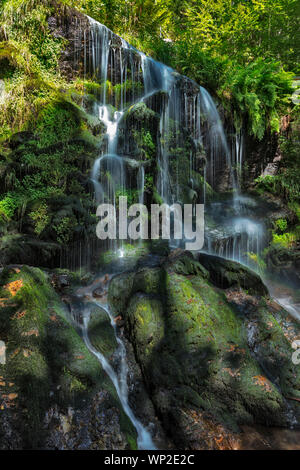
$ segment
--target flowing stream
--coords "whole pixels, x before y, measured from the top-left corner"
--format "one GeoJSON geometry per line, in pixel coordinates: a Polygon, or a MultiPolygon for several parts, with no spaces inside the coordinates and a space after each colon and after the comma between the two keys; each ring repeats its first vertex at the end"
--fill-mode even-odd
{"type": "MultiPolygon", "coordinates": [[[[93,302],[106,313],[110,321],[118,347],[114,354],[116,355],[118,362],[118,373],[103,354],[93,347],[88,334],[88,328],[90,317],[90,311],[87,305],[83,310],[81,320],[79,323],[77,318],[72,318],[80,328],[82,332],[82,336],[87,347],[93,355],[95,355],[103,368],[110,378],[116,390],[124,411],[134,426],[137,432],[137,442],[139,450],[155,450],[156,448],[150,433],[136,417],[129,404],[128,399],[128,386],[127,382],[128,370],[126,355],[126,349],[124,343],[118,334],[116,325],[113,314],[111,312],[109,306],[105,303],[99,302],[94,299],[93,302]]],[[[91,292],[89,287],[86,288],[82,289],[81,288],[80,297],[84,294],[90,296],[91,292]]],[[[104,290],[109,286],[98,284],[97,287],[101,286],[104,290]]],[[[94,290],[96,286],[92,285],[94,290]]]]}

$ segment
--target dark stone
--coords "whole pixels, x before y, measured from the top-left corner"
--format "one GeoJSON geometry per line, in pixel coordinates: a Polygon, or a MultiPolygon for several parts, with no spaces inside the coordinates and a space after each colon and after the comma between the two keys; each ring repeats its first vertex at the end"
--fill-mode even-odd
{"type": "Polygon", "coordinates": [[[102,296],[105,295],[106,292],[104,290],[102,286],[97,287],[94,291],[93,289],[93,297],[98,298],[104,297],[102,296]]]}
{"type": "Polygon", "coordinates": [[[200,263],[204,266],[210,274],[210,279],[213,284],[223,289],[232,288],[232,287],[245,289],[251,294],[264,296],[268,295],[268,291],[261,279],[255,272],[244,266],[236,262],[215,256],[202,253],[200,253],[198,258],[200,263]]]}
{"type": "MultiPolygon", "coordinates": [[[[171,435],[178,449],[216,448],[217,433],[222,429],[222,435],[231,436],[243,424],[261,424],[287,427],[297,417],[297,410],[288,406],[282,392],[297,398],[299,392],[300,377],[291,361],[291,347],[285,333],[292,330],[296,336],[300,328],[289,318],[289,324],[279,324],[274,310],[268,300],[262,296],[268,293],[258,276],[234,262],[228,274],[229,266],[227,261],[223,267],[227,291],[222,292],[207,281],[207,271],[187,252],[178,249],[158,268],[146,268],[117,276],[112,279],[109,289],[109,299],[114,313],[122,315],[125,321],[125,331],[133,346],[137,360],[140,366],[157,413],[161,416],[165,430],[171,435]],[[274,341],[268,342],[270,321],[274,328],[274,341]],[[248,304],[239,309],[236,299],[248,299],[248,304]],[[250,334],[253,321],[257,324],[255,336],[250,334]],[[247,285],[247,292],[235,288],[247,285]],[[280,344],[280,352],[276,348],[276,344],[280,344]],[[249,291],[254,292],[254,296],[249,295],[249,291]]],[[[282,313],[277,317],[288,318],[286,313],[282,313]]],[[[225,447],[230,448],[228,442],[225,447]]]]}

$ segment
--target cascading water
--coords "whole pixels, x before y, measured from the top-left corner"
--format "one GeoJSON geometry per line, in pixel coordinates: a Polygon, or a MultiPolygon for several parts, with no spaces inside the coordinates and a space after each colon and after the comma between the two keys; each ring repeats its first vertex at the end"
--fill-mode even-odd
{"type": "Polygon", "coordinates": [[[137,440],[138,448],[142,450],[155,450],[156,448],[149,433],[142,424],[135,416],[128,402],[128,391],[127,380],[128,370],[126,358],[126,349],[124,344],[117,334],[114,319],[110,311],[108,306],[96,303],[100,307],[104,310],[110,319],[112,328],[114,329],[115,336],[118,346],[118,353],[120,365],[120,370],[118,375],[102,353],[96,350],[91,343],[88,335],[89,311],[84,312],[82,331],[83,338],[86,345],[90,352],[96,356],[103,368],[110,378],[116,390],[123,408],[128,417],[133,424],[137,432],[138,438],[137,440]]]}
{"type": "Polygon", "coordinates": [[[207,229],[205,250],[222,257],[236,261],[253,268],[253,264],[252,260],[260,256],[266,244],[266,231],[263,221],[257,219],[255,216],[256,203],[253,199],[237,194],[221,202],[212,202],[208,210],[210,214],[213,214],[215,226],[207,229]]]}
{"type": "Polygon", "coordinates": [[[139,190],[139,204],[144,204],[144,195],[145,177],[145,171],[143,166],[142,164],[139,168],[137,175],[137,186],[139,190]]]}
{"type": "MultiPolygon", "coordinates": [[[[148,103],[150,98],[160,93],[161,108],[159,125],[157,131],[157,158],[158,162],[157,189],[160,197],[165,203],[186,202],[187,194],[193,199],[196,193],[193,189],[195,179],[201,182],[202,190],[201,203],[205,197],[206,179],[210,186],[214,186],[224,165],[230,167],[228,147],[219,115],[214,102],[207,91],[191,80],[178,74],[171,68],[148,57],[143,53],[138,51],[105,27],[90,18],[90,32],[83,42],[83,55],[84,74],[101,83],[101,95],[95,106],[95,113],[106,127],[106,146],[102,147],[99,159],[106,155],[125,157],[131,149],[129,143],[131,137],[126,118],[127,112],[141,102],[148,103]],[[183,183],[181,169],[183,154],[187,161],[188,170],[187,181],[183,183]],[[118,85],[118,97],[110,95],[110,90],[113,85],[118,85]]],[[[99,169],[99,160],[95,162],[91,177],[93,182],[97,201],[99,194],[106,195],[106,184],[99,169]]],[[[130,189],[120,185],[119,189],[130,189]]]]}
{"type": "Polygon", "coordinates": [[[136,417],[131,408],[128,401],[128,388],[127,381],[128,369],[126,357],[126,348],[117,331],[117,327],[113,316],[107,304],[99,301],[93,300],[94,304],[105,312],[109,319],[114,333],[117,344],[117,349],[114,353],[118,363],[117,372],[104,355],[94,348],[89,338],[88,329],[90,317],[90,307],[89,303],[81,303],[82,297],[90,299],[91,291],[96,287],[101,288],[104,295],[104,299],[107,294],[107,280],[104,281],[78,290],[78,298],[80,302],[80,314],[77,308],[71,309],[72,313],[72,319],[80,329],[82,334],[83,339],[87,347],[90,351],[98,360],[103,368],[110,378],[115,388],[123,408],[125,412],[137,431],[137,440],[138,448],[142,450],[155,450],[156,447],[149,432],[136,417]]]}

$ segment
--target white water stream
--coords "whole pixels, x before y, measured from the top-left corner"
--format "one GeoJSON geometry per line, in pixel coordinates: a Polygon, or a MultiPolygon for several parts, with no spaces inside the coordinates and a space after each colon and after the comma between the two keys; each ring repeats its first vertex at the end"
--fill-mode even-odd
{"type": "MultiPolygon", "coordinates": [[[[94,303],[106,313],[109,318],[116,340],[118,346],[115,352],[118,358],[119,365],[117,373],[104,355],[94,348],[89,338],[88,332],[88,328],[90,317],[90,310],[86,307],[83,312],[83,324],[79,325],[82,331],[82,336],[87,347],[90,351],[98,360],[103,368],[110,378],[116,390],[124,411],[134,426],[137,432],[137,442],[139,450],[155,450],[156,448],[150,433],[140,421],[136,417],[129,404],[128,397],[128,386],[127,382],[128,370],[126,355],[126,349],[124,343],[118,334],[114,317],[107,304],[93,300],[94,303]]],[[[80,296],[83,292],[90,295],[89,288],[86,288],[81,291],[80,296]]],[[[92,288],[96,288],[94,284],[92,288]]]]}

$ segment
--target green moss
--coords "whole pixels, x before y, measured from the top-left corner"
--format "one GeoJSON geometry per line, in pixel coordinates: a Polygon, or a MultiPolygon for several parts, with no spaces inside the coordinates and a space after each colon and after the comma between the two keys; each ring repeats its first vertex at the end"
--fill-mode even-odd
{"type": "Polygon", "coordinates": [[[63,409],[73,406],[85,407],[88,400],[94,396],[97,391],[105,389],[109,393],[108,398],[111,406],[116,408],[120,411],[121,431],[131,438],[131,446],[136,437],[134,428],[122,408],[113,385],[102,369],[97,359],[88,350],[73,326],[69,323],[57,296],[52,288],[46,275],[39,269],[24,266],[20,269],[4,269],[1,274],[1,297],[5,299],[5,306],[0,311],[0,334],[7,346],[7,365],[0,365],[0,373],[7,385],[9,392],[17,393],[18,413],[19,425],[22,432],[23,443],[26,448],[42,447],[46,432],[42,424],[47,410],[56,403],[63,409]],[[8,386],[8,382],[14,382],[13,389],[8,386]],[[11,297],[9,289],[16,293],[11,297]]]}
{"type": "Polygon", "coordinates": [[[285,219],[279,218],[281,219],[277,219],[274,223],[277,230],[282,233],[285,232],[288,226],[288,223],[286,219],[285,219]]]}
{"type": "Polygon", "coordinates": [[[273,357],[274,367],[284,371],[281,375],[281,389],[293,396],[297,396],[298,379],[294,378],[292,387],[288,388],[295,370],[291,363],[287,370],[284,364],[288,357],[290,346],[285,337],[286,330],[275,321],[268,306],[269,301],[263,300],[258,308],[262,331],[266,333],[265,338],[258,336],[257,345],[263,344],[266,348],[257,356],[249,349],[247,322],[228,302],[224,294],[209,283],[206,270],[198,267],[199,263],[192,259],[187,253],[177,259],[171,257],[161,268],[141,269],[134,273],[125,273],[113,279],[110,286],[109,298],[114,308],[123,315],[127,332],[134,346],[137,359],[141,367],[156,407],[163,417],[165,426],[172,433],[172,427],[169,428],[170,416],[179,408],[187,406],[206,411],[235,430],[238,423],[257,423],[282,425],[286,423],[284,399],[276,384],[265,376],[265,369],[272,375],[272,371],[268,366],[269,356],[273,357]],[[270,321],[274,322],[274,339],[267,335],[270,321]],[[284,362],[280,361],[281,352],[285,354],[284,362]],[[282,344],[282,349],[276,350],[276,344],[282,344]],[[268,312],[265,318],[264,308],[268,312]],[[260,362],[265,357],[265,363],[260,362]]]}
{"type": "Polygon", "coordinates": [[[118,345],[115,336],[114,331],[109,318],[106,312],[101,308],[91,304],[90,307],[90,318],[88,330],[89,337],[91,342],[95,349],[99,351],[108,358],[112,356],[118,345]]]}
{"type": "Polygon", "coordinates": [[[144,122],[148,122],[153,119],[156,118],[156,114],[154,111],[147,107],[147,106],[143,101],[139,103],[131,106],[128,111],[125,118],[131,122],[132,120],[137,121],[142,123],[144,122]]]}
{"type": "Polygon", "coordinates": [[[258,274],[236,262],[228,260],[215,256],[201,253],[199,257],[199,262],[209,271],[211,280],[217,287],[224,288],[241,288],[253,295],[268,295],[268,291],[258,274]]]}
{"type": "Polygon", "coordinates": [[[279,234],[273,233],[272,239],[272,243],[276,245],[280,245],[283,247],[288,248],[292,247],[295,243],[297,239],[297,234],[292,232],[286,232],[282,234],[279,234]]]}
{"type": "Polygon", "coordinates": [[[152,354],[155,349],[163,338],[164,334],[163,309],[159,300],[154,299],[136,294],[137,295],[131,298],[126,317],[127,328],[131,333],[132,337],[136,337],[139,339],[135,344],[135,348],[138,355],[142,360],[145,367],[151,359],[152,354]]]}
{"type": "Polygon", "coordinates": [[[197,261],[193,258],[191,254],[190,255],[186,254],[187,255],[180,256],[176,261],[176,259],[172,261],[171,265],[171,269],[177,273],[179,274],[188,275],[198,275],[206,279],[210,278],[209,277],[209,272],[197,261]]]}
{"type": "Polygon", "coordinates": [[[300,335],[300,328],[283,309],[274,308],[270,308],[269,304],[262,300],[257,308],[256,325],[256,352],[262,360],[264,367],[279,385],[282,393],[285,397],[296,397],[300,398],[300,370],[292,363],[291,358],[293,351],[291,345],[292,341],[300,335]]]}
{"type": "Polygon", "coordinates": [[[36,132],[39,138],[39,147],[46,147],[60,141],[67,141],[72,137],[78,127],[80,122],[77,109],[69,103],[65,101],[53,101],[43,108],[36,122],[36,132]]]}
{"type": "Polygon", "coordinates": [[[133,284],[134,278],[134,273],[125,273],[114,277],[111,281],[109,286],[108,299],[110,305],[113,311],[116,315],[123,314],[126,309],[127,303],[129,301],[133,284]]]}

